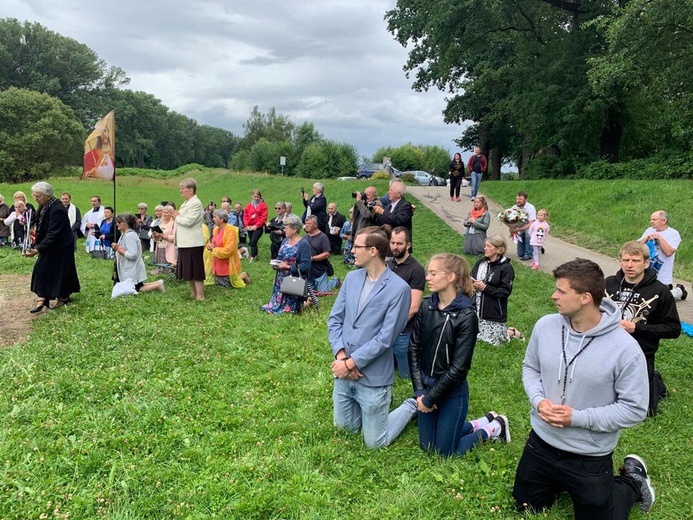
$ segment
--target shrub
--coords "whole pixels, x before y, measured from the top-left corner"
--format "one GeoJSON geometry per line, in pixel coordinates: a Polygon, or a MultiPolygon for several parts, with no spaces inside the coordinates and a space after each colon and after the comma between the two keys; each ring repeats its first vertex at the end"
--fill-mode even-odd
{"type": "Polygon", "coordinates": [[[417,180],[413,173],[406,173],[402,175],[401,180],[406,184],[418,184],[417,180]]]}
{"type": "Polygon", "coordinates": [[[376,171],[371,178],[371,180],[389,180],[390,176],[387,172],[383,171],[376,171]]]}

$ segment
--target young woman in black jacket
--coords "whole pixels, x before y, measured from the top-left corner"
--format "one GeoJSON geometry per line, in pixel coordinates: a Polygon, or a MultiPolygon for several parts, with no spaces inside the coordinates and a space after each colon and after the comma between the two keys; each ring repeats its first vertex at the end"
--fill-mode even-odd
{"type": "Polygon", "coordinates": [[[419,436],[421,449],[435,451],[444,456],[464,453],[472,449],[475,444],[489,438],[498,439],[508,443],[510,436],[507,418],[490,412],[475,421],[465,422],[468,408],[469,393],[467,379],[478,331],[477,318],[470,298],[474,293],[466,260],[460,256],[449,254],[437,254],[429,261],[426,279],[432,295],[423,301],[411,335],[408,354],[418,413],[419,436]]]}

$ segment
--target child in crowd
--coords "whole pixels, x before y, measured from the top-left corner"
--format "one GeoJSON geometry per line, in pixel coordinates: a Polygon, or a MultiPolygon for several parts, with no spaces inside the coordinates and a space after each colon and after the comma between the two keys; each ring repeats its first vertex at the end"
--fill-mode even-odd
{"type": "Polygon", "coordinates": [[[537,219],[532,224],[529,229],[530,239],[530,244],[533,249],[533,261],[531,265],[532,269],[540,269],[540,256],[542,252],[546,237],[549,235],[550,229],[548,222],[548,213],[546,209],[540,209],[537,213],[537,219]]]}

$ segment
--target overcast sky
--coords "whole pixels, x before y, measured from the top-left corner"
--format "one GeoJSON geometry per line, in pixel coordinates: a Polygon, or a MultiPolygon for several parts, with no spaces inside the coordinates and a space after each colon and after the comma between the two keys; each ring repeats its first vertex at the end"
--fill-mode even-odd
{"type": "Polygon", "coordinates": [[[396,0],[221,0],[217,1],[151,0],[118,0],[102,4],[80,0],[2,0],[0,16],[40,23],[51,30],[85,43],[110,65],[122,67],[131,79],[129,88],[153,94],[168,107],[198,121],[243,135],[243,125],[255,104],[264,114],[272,107],[298,124],[309,120],[325,138],[352,143],[361,156],[371,156],[380,146],[398,146],[407,143],[442,146],[454,153],[456,146],[452,141],[462,133],[462,127],[443,123],[444,94],[438,91],[414,92],[402,69],[408,55],[387,30],[384,13],[395,6],[396,0]]]}

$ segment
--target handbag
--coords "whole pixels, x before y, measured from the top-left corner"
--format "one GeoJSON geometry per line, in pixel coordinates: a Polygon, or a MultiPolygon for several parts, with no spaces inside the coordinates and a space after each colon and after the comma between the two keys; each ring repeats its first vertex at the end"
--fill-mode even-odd
{"type": "Polygon", "coordinates": [[[298,275],[297,277],[290,275],[285,276],[282,281],[279,292],[284,295],[288,295],[306,298],[308,294],[308,285],[307,280],[301,277],[300,268],[299,270],[297,265],[298,275]]]}
{"type": "Polygon", "coordinates": [[[299,276],[297,277],[289,275],[284,277],[280,286],[280,292],[285,295],[296,296],[306,298],[308,293],[308,287],[307,280],[299,276]]]}
{"type": "Polygon", "coordinates": [[[94,245],[94,249],[91,252],[91,257],[95,259],[107,259],[108,257],[108,252],[104,245],[101,243],[94,245]]]}
{"type": "Polygon", "coordinates": [[[334,273],[334,268],[330,261],[328,259],[327,261],[327,271],[326,269],[327,276],[334,276],[335,272],[334,273]]]}

